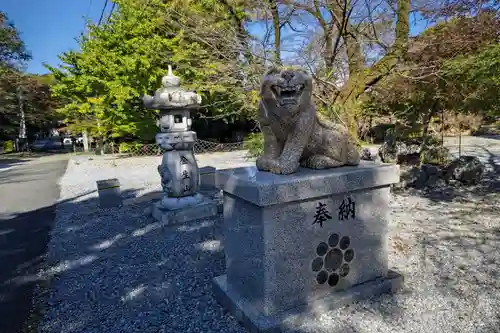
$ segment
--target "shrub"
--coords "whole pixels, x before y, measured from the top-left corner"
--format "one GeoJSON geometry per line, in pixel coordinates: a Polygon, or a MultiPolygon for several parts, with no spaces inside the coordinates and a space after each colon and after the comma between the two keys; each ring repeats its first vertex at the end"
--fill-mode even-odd
{"type": "Polygon", "coordinates": [[[144,152],[143,148],[148,146],[141,143],[133,143],[132,146],[132,153],[142,153],[144,152]]]}
{"type": "Polygon", "coordinates": [[[126,142],[121,142],[119,146],[119,152],[122,153],[127,153],[131,152],[132,148],[132,146],[131,144],[126,142]]]}
{"type": "Polygon", "coordinates": [[[261,132],[257,133],[252,133],[247,136],[244,141],[243,148],[248,151],[247,154],[247,158],[255,158],[263,154],[264,144],[264,140],[263,136],[261,132]]]}
{"type": "Polygon", "coordinates": [[[426,164],[441,165],[445,165],[449,162],[450,158],[450,153],[448,148],[440,146],[435,146],[431,147],[427,148],[429,149],[423,151],[421,154],[421,163],[426,164]]]}
{"type": "Polygon", "coordinates": [[[113,143],[105,143],[103,146],[103,153],[106,154],[112,154],[116,148],[113,143]]]}
{"type": "Polygon", "coordinates": [[[15,145],[14,141],[10,140],[9,141],[5,141],[2,143],[2,147],[4,152],[7,153],[14,151],[15,147],[15,145]]]}
{"type": "Polygon", "coordinates": [[[437,134],[443,132],[445,136],[457,136],[460,132],[465,134],[469,132],[473,133],[478,130],[483,122],[483,117],[481,114],[471,113],[459,113],[451,111],[444,111],[443,113],[433,118],[431,122],[429,127],[430,131],[437,134]],[[442,120],[444,120],[444,126],[442,126],[442,120]]]}
{"type": "Polygon", "coordinates": [[[153,144],[146,144],[138,142],[122,142],[119,146],[119,152],[122,153],[126,153],[136,155],[152,155],[150,154],[156,155],[160,154],[161,152],[161,148],[160,148],[156,149],[157,145],[153,144]],[[158,149],[159,149],[160,153],[158,153],[158,149]]]}
{"type": "Polygon", "coordinates": [[[390,124],[382,123],[384,124],[379,124],[374,126],[368,130],[368,137],[372,138],[373,142],[376,143],[380,143],[384,142],[387,132],[389,129],[393,129],[395,128],[395,124],[389,123],[390,124]]]}

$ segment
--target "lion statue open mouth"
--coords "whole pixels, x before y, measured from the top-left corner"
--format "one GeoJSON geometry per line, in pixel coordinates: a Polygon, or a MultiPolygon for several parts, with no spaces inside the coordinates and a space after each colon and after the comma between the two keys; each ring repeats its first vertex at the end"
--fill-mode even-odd
{"type": "Polygon", "coordinates": [[[316,169],[321,169],[337,167],[345,165],[358,165],[360,161],[360,156],[355,143],[344,126],[332,123],[318,116],[312,101],[312,93],[313,85],[312,78],[306,71],[271,68],[265,74],[261,84],[259,112],[259,119],[264,138],[264,153],[256,161],[257,169],[264,171],[268,171],[279,174],[290,174],[294,172],[301,166],[316,169]]]}
{"type": "Polygon", "coordinates": [[[293,86],[288,86],[288,82],[280,85],[274,85],[270,88],[272,92],[280,107],[281,106],[292,105],[297,105],[300,97],[304,89],[304,85],[300,84],[293,86]]]}

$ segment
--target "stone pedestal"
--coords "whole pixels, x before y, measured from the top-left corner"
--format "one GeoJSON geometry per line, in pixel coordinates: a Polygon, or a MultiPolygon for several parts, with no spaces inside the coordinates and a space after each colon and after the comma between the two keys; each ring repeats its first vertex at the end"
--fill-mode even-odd
{"type": "Polygon", "coordinates": [[[211,217],[218,214],[218,209],[217,202],[211,199],[203,197],[200,193],[195,196],[186,198],[191,199],[194,197],[200,200],[190,203],[181,202],[182,198],[167,198],[170,200],[178,200],[179,208],[173,209],[165,208],[163,202],[165,198],[161,201],[157,202],[153,204],[152,215],[156,220],[168,225],[173,224],[177,224],[199,219],[211,217]]]}
{"type": "Polygon", "coordinates": [[[218,177],[219,182],[224,181],[224,247],[226,255],[227,274],[214,279],[214,291],[218,301],[252,332],[278,332],[286,326],[286,318],[293,316],[300,321],[310,319],[316,314],[383,293],[397,290],[402,285],[402,276],[388,268],[388,243],[387,232],[389,216],[390,184],[399,182],[399,167],[394,165],[376,165],[372,163],[363,163],[358,166],[322,170],[300,169],[297,173],[285,176],[244,168],[236,169],[227,177],[218,177]]]}

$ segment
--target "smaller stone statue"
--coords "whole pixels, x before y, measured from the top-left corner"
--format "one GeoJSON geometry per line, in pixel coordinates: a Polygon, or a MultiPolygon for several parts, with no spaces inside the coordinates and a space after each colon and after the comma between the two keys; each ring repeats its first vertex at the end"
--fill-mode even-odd
{"type": "Polygon", "coordinates": [[[358,165],[360,161],[360,155],[354,141],[344,126],[327,121],[319,116],[312,101],[312,91],[313,87],[311,75],[301,70],[280,70],[275,67],[266,72],[261,84],[259,112],[259,120],[264,138],[264,153],[256,160],[256,165],[259,170],[280,174],[290,174],[296,172],[299,166],[315,169],[321,169],[337,167],[348,165],[358,165]]]}

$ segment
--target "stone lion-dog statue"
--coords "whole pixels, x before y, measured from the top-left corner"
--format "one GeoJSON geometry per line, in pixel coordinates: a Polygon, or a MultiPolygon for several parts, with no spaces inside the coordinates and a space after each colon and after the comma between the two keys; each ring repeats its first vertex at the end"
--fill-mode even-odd
{"type": "Polygon", "coordinates": [[[335,124],[319,116],[312,100],[313,83],[312,78],[308,73],[302,70],[296,70],[272,68],[265,73],[261,84],[259,112],[259,120],[264,140],[264,152],[256,161],[257,168],[262,171],[267,171],[277,174],[292,174],[301,166],[313,169],[322,169],[338,167],[346,165],[358,165],[360,161],[360,154],[354,141],[345,127],[339,124],[335,124]]]}

